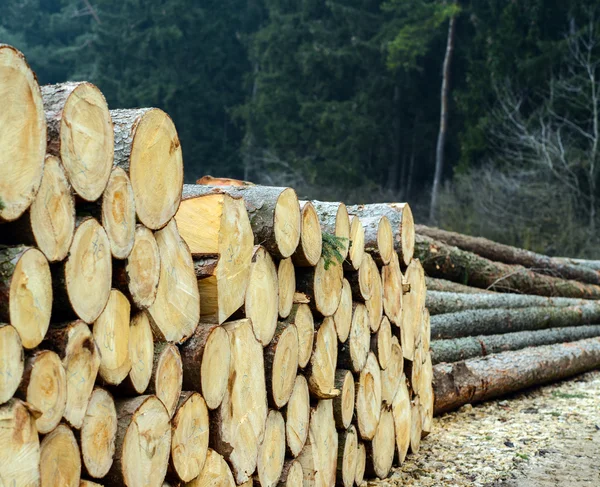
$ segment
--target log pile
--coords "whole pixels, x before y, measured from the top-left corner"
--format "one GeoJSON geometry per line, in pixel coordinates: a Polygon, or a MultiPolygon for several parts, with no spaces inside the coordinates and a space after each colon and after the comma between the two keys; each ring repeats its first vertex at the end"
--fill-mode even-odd
{"type": "Polygon", "coordinates": [[[563,379],[600,366],[600,274],[593,261],[588,261],[553,258],[487,240],[417,225],[415,252],[427,274],[426,282],[429,289],[426,298],[430,330],[436,415],[468,403],[486,400],[540,384],[563,379]]]}
{"type": "Polygon", "coordinates": [[[88,82],[39,87],[21,52],[0,44],[0,424],[0,484],[14,486],[145,486],[216,485],[357,486],[367,477],[385,478],[430,431],[434,409],[429,314],[425,308],[425,274],[418,260],[413,259],[414,223],[408,204],[380,204],[348,207],[342,203],[300,200],[292,188],[263,187],[231,180],[202,179],[206,184],[183,185],[183,155],[175,126],[167,114],[158,109],[110,110],[100,90],[88,82]]]}

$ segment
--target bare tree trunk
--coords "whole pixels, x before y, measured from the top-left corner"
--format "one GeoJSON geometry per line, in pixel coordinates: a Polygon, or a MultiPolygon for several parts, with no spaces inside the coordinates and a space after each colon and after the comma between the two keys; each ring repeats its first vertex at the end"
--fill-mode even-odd
{"type": "Polygon", "coordinates": [[[441,102],[440,125],[436,149],[436,160],[434,177],[431,198],[429,221],[432,222],[436,220],[436,213],[438,194],[442,175],[444,158],[444,148],[446,135],[448,116],[448,104],[449,82],[450,70],[451,62],[454,46],[456,15],[453,15],[449,21],[448,34],[446,52],[443,65],[443,75],[441,91],[441,102]]]}

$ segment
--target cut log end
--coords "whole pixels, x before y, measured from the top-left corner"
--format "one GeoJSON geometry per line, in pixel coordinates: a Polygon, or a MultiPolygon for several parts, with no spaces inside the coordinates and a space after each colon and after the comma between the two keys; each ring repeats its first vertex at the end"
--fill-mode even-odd
{"type": "Polygon", "coordinates": [[[372,267],[371,278],[371,285],[372,293],[369,299],[365,301],[369,316],[370,328],[372,332],[377,332],[381,323],[383,315],[383,291],[381,277],[380,273],[375,262],[371,258],[370,263],[372,267]]]}
{"type": "Polygon", "coordinates": [[[131,252],[134,243],[136,224],[135,201],[133,192],[129,178],[124,170],[116,166],[112,171],[109,178],[107,186],[102,197],[102,224],[107,234],[110,244],[112,255],[117,259],[124,259],[128,257],[131,252]]]}
{"type": "Polygon", "coordinates": [[[393,231],[389,220],[386,216],[382,216],[379,223],[377,231],[377,242],[379,257],[383,265],[389,264],[394,253],[393,231]]]}
{"type": "Polygon", "coordinates": [[[0,356],[3,358],[0,361],[0,405],[6,402],[13,396],[20,384],[24,369],[24,352],[19,334],[13,326],[0,323],[0,356]]]}
{"type": "Polygon", "coordinates": [[[267,372],[267,385],[268,395],[273,405],[278,408],[283,407],[288,401],[292,393],[296,377],[298,365],[298,334],[295,325],[280,326],[277,329],[274,340],[267,347],[265,351],[265,365],[267,372]]]}
{"type": "Polygon", "coordinates": [[[286,321],[295,325],[297,329],[299,342],[298,353],[298,363],[299,367],[304,368],[308,365],[312,354],[314,341],[315,329],[313,315],[308,304],[301,303],[303,304],[294,304],[291,314],[286,321]]]}
{"type": "Polygon", "coordinates": [[[382,279],[383,297],[383,307],[385,315],[388,317],[391,323],[399,327],[401,327],[403,299],[403,278],[400,267],[397,254],[394,253],[388,265],[382,267],[381,275],[382,279]]]}
{"type": "Polygon", "coordinates": [[[263,247],[256,246],[250,269],[250,275],[245,298],[245,316],[251,320],[256,339],[264,346],[267,346],[273,337],[277,324],[279,306],[278,283],[277,269],[271,257],[263,247]]]}
{"type": "Polygon", "coordinates": [[[335,376],[335,387],[341,391],[340,395],[336,398],[333,399],[333,409],[336,426],[340,429],[347,429],[350,425],[354,415],[355,401],[355,384],[353,375],[350,370],[337,369],[335,376]]]}
{"type": "Polygon", "coordinates": [[[396,449],[400,465],[404,462],[410,446],[412,429],[412,411],[409,392],[405,376],[402,373],[400,382],[392,403],[392,412],[394,420],[396,443],[396,449]]]}
{"type": "Polygon", "coordinates": [[[358,436],[355,427],[351,425],[347,430],[339,434],[337,470],[337,485],[345,487],[352,487],[355,481],[358,457],[358,436]]]}
{"type": "Polygon", "coordinates": [[[336,330],[340,343],[345,343],[349,337],[352,321],[352,292],[351,287],[347,279],[343,279],[343,282],[340,301],[337,309],[333,316],[336,330]]]}
{"type": "Polygon", "coordinates": [[[81,457],[79,448],[77,442],[73,433],[68,426],[61,424],[49,434],[44,437],[40,447],[40,485],[72,487],[79,487],[81,475],[81,457]]]}
{"type": "Polygon", "coordinates": [[[115,446],[117,431],[117,415],[113,398],[107,391],[98,388],[92,393],[80,433],[81,456],[85,470],[90,477],[99,479],[104,477],[109,471],[112,465],[115,452],[115,446]]]}
{"type": "Polygon", "coordinates": [[[310,391],[313,396],[320,399],[330,399],[336,397],[340,394],[339,390],[335,388],[335,372],[337,364],[337,359],[338,341],[332,317],[324,318],[324,320],[317,331],[314,343],[314,350],[310,362],[310,369],[308,375],[308,382],[310,391]]]}
{"type": "Polygon", "coordinates": [[[392,353],[392,332],[390,323],[386,316],[382,318],[381,323],[377,332],[371,336],[371,350],[375,352],[382,370],[385,370],[390,362],[392,353]]]}
{"type": "Polygon", "coordinates": [[[2,82],[0,88],[0,126],[9,131],[0,148],[0,222],[13,221],[20,217],[33,202],[41,182],[46,151],[46,124],[41,93],[34,74],[28,65],[22,53],[9,45],[0,44],[0,78],[2,82]]]}
{"type": "Polygon", "coordinates": [[[294,295],[296,291],[296,284],[295,269],[291,258],[287,258],[280,261],[278,267],[278,279],[279,301],[279,316],[282,318],[287,318],[292,310],[294,295]]]}
{"type": "Polygon", "coordinates": [[[394,459],[396,439],[395,434],[395,428],[393,415],[390,407],[384,406],[382,409],[377,429],[372,441],[367,449],[367,462],[369,472],[375,474],[378,478],[383,479],[387,477],[391,469],[394,459]]]}
{"type": "Polygon", "coordinates": [[[301,212],[302,220],[300,242],[293,256],[293,260],[296,266],[305,267],[315,266],[321,256],[322,248],[322,235],[319,218],[313,205],[309,202],[304,202],[301,212]]]}
{"type": "Polygon", "coordinates": [[[308,436],[310,415],[310,400],[308,384],[304,376],[298,375],[295,380],[293,390],[285,409],[286,431],[286,444],[288,452],[294,457],[298,456],[302,450],[306,442],[308,436]]]}
{"type": "Polygon", "coordinates": [[[362,485],[364,478],[366,468],[367,458],[366,448],[363,442],[359,441],[357,448],[357,457],[355,477],[355,484],[358,486],[362,485]]]}
{"type": "Polygon", "coordinates": [[[351,370],[357,373],[362,370],[366,362],[370,347],[370,337],[369,318],[368,311],[365,305],[361,303],[354,303],[353,307],[352,322],[349,339],[341,348],[338,360],[340,366],[351,370]]]}
{"type": "Polygon", "coordinates": [[[382,401],[382,393],[381,374],[378,362],[374,354],[370,352],[364,368],[361,371],[356,389],[356,415],[359,434],[363,440],[372,440],[376,432],[380,417],[382,401]]]}
{"type": "Polygon", "coordinates": [[[425,304],[425,298],[426,288],[423,268],[419,260],[415,259],[410,264],[406,272],[406,280],[411,286],[410,292],[403,297],[403,314],[401,328],[401,344],[404,356],[408,360],[413,360],[416,342],[422,322],[422,317],[425,304]]]}
{"type": "Polygon", "coordinates": [[[207,337],[202,356],[200,367],[200,381],[202,393],[210,409],[216,409],[221,403],[226,392],[229,376],[229,372],[231,360],[231,351],[229,339],[227,332],[221,326],[213,329],[207,337]]]}
{"type": "Polygon", "coordinates": [[[297,248],[300,240],[302,224],[302,217],[296,192],[291,188],[287,188],[282,191],[277,200],[274,212],[273,230],[278,251],[283,259],[290,258],[297,248]]]}
{"type": "Polygon", "coordinates": [[[282,474],[280,478],[279,487],[302,487],[303,483],[303,473],[302,466],[299,461],[295,460],[287,460],[284,464],[284,466],[282,470],[282,474]]]}
{"type": "Polygon", "coordinates": [[[347,261],[348,265],[351,269],[358,270],[361,266],[364,254],[364,242],[365,238],[364,229],[358,216],[352,216],[350,222],[350,244],[347,261]]]}
{"type": "Polygon", "coordinates": [[[190,487],[212,487],[216,486],[223,487],[235,487],[236,484],[230,468],[222,456],[212,449],[208,449],[205,463],[200,475],[187,484],[190,487]]]}
{"type": "Polygon", "coordinates": [[[138,394],[143,394],[146,390],[150,382],[153,369],[154,345],[152,332],[148,316],[146,312],[139,312],[132,317],[130,325],[129,336],[129,357],[131,364],[131,369],[129,373],[129,381],[133,390],[138,394]]]}
{"type": "Polygon", "coordinates": [[[258,451],[257,470],[260,485],[264,487],[273,487],[277,485],[282,471],[285,458],[285,424],[282,415],[277,411],[270,411],[266,421],[264,437],[258,451]]]}
{"type": "Polygon", "coordinates": [[[183,368],[181,356],[179,350],[176,345],[165,343],[155,345],[154,356],[154,368],[148,389],[149,392],[156,395],[164,405],[171,419],[174,415],[181,395],[183,378],[183,368]]]}
{"type": "Polygon", "coordinates": [[[402,213],[401,222],[401,247],[403,265],[408,266],[413,259],[415,244],[415,231],[414,218],[409,203],[400,203],[402,204],[393,205],[399,207],[402,213]]]}
{"type": "Polygon", "coordinates": [[[404,359],[401,347],[396,336],[393,336],[391,340],[391,352],[387,368],[381,372],[382,386],[382,401],[387,404],[392,404],[397,390],[402,379],[404,364],[404,359]]]}

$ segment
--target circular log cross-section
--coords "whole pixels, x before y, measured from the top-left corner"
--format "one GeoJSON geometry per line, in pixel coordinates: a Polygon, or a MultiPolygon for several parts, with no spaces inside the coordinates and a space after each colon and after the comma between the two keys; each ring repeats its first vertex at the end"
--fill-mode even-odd
{"type": "Polygon", "coordinates": [[[356,474],[358,455],[358,436],[355,428],[352,424],[347,430],[339,433],[337,467],[337,475],[338,483],[346,487],[352,487],[354,483],[356,474]]]}
{"type": "Polygon", "coordinates": [[[75,200],[69,183],[59,160],[53,156],[47,156],[45,161],[43,178],[38,193],[31,206],[29,212],[23,219],[23,224],[30,228],[24,229],[19,224],[20,220],[14,224],[18,226],[18,234],[25,235],[28,243],[35,244],[44,254],[50,262],[56,262],[64,260],[67,256],[73,238],[75,227],[75,200]],[[32,239],[26,237],[30,232],[32,239]]]}
{"type": "Polygon", "coordinates": [[[333,399],[333,410],[336,427],[340,429],[347,429],[350,425],[354,414],[355,400],[355,384],[353,375],[350,370],[337,369],[335,376],[335,387],[341,391],[340,395],[333,399]]]}
{"type": "Polygon", "coordinates": [[[401,347],[397,337],[393,336],[391,339],[391,352],[388,365],[381,373],[382,389],[382,401],[387,404],[391,404],[398,388],[403,374],[404,360],[401,347]]]}
{"type": "Polygon", "coordinates": [[[306,442],[308,436],[310,415],[310,400],[308,384],[304,376],[298,375],[295,380],[293,391],[284,411],[285,413],[286,437],[286,445],[288,453],[294,458],[298,456],[302,450],[306,442]]]}
{"type": "Polygon", "coordinates": [[[106,307],[93,325],[93,336],[99,348],[101,357],[99,374],[103,381],[111,385],[119,385],[128,375],[132,366],[129,354],[130,308],[129,300],[118,290],[112,290],[106,307]]]}
{"type": "Polygon", "coordinates": [[[150,382],[147,391],[151,394],[155,394],[163,403],[168,413],[170,418],[172,418],[176,410],[182,389],[183,373],[183,366],[181,356],[178,347],[173,344],[167,343],[155,344],[154,351],[154,366],[150,382]]]}
{"type": "Polygon", "coordinates": [[[340,302],[336,311],[333,316],[336,330],[340,343],[345,343],[349,337],[352,321],[352,292],[351,287],[347,279],[343,279],[343,282],[340,302]]]}
{"type": "Polygon", "coordinates": [[[109,240],[105,231],[94,218],[89,217],[82,220],[76,229],[67,260],[57,268],[57,275],[53,276],[55,293],[55,307],[57,312],[67,312],[71,310],[80,318],[89,324],[93,323],[102,312],[106,305],[111,291],[112,271],[112,263],[109,240]]]}
{"type": "Polygon", "coordinates": [[[29,247],[20,246],[16,247],[0,247],[0,322],[8,322],[17,330],[24,348],[29,349],[37,347],[43,339],[49,327],[53,296],[52,287],[52,280],[47,259],[39,250],[29,247]]]}
{"type": "Polygon", "coordinates": [[[89,476],[96,479],[103,478],[109,471],[112,465],[115,452],[115,444],[117,432],[117,415],[114,401],[111,395],[103,389],[97,388],[92,393],[80,433],[81,456],[83,461],[83,467],[89,476]]]}
{"type": "Polygon", "coordinates": [[[148,309],[153,330],[157,335],[169,342],[184,342],[196,329],[200,316],[200,297],[191,255],[188,247],[179,234],[176,223],[173,219],[167,226],[155,234],[156,239],[159,249],[161,263],[159,284],[155,301],[148,309]]]}
{"type": "Polygon", "coordinates": [[[67,425],[61,424],[55,428],[52,432],[45,436],[40,446],[40,486],[72,487],[79,487],[81,475],[81,456],[78,444],[72,431],[67,425]]]}
{"type": "Polygon", "coordinates": [[[345,204],[341,202],[333,202],[311,201],[314,207],[320,220],[322,231],[338,237],[340,245],[338,249],[343,261],[347,258],[350,242],[350,221],[347,209],[345,204]]]}
{"type": "Polygon", "coordinates": [[[410,442],[410,450],[413,454],[418,452],[420,448],[421,439],[422,435],[422,419],[420,403],[419,397],[417,395],[411,402],[411,419],[410,442]]]}
{"type": "Polygon", "coordinates": [[[392,331],[390,323],[387,317],[383,317],[378,331],[371,336],[371,350],[375,352],[382,370],[386,369],[391,359],[392,351],[392,331]]]}
{"type": "Polygon", "coordinates": [[[353,303],[352,323],[348,340],[340,349],[338,360],[338,366],[349,369],[357,373],[362,370],[366,362],[370,347],[370,328],[368,311],[365,305],[361,303],[353,303]]]}
{"type": "Polygon", "coordinates": [[[1,478],[4,486],[38,486],[40,481],[40,444],[34,416],[38,412],[31,412],[28,404],[15,399],[11,399],[0,407],[0,422],[2,426],[0,430],[0,464],[2,468],[1,478]]]}
{"type": "Polygon", "coordinates": [[[433,370],[430,352],[426,352],[422,370],[421,383],[419,391],[420,397],[419,396],[422,418],[422,437],[426,436],[431,432],[433,419],[434,409],[433,373],[433,370]]]}
{"type": "Polygon", "coordinates": [[[265,427],[264,437],[258,451],[257,470],[258,477],[261,487],[272,487],[276,486],[280,478],[285,458],[285,442],[286,440],[284,420],[280,412],[272,410],[268,414],[265,427]]]}
{"type": "Polygon", "coordinates": [[[208,449],[204,466],[199,476],[194,479],[186,485],[190,487],[236,487],[236,484],[229,466],[222,456],[212,449],[208,449]]]}
{"type": "Polygon", "coordinates": [[[39,434],[46,434],[53,430],[59,423],[65,411],[67,398],[67,380],[65,371],[58,355],[51,351],[44,350],[34,354],[27,359],[20,388],[19,395],[35,408],[39,410],[41,414],[36,420],[36,426],[39,434]]]}
{"type": "Polygon", "coordinates": [[[385,479],[388,475],[392,467],[395,451],[396,442],[394,418],[390,407],[384,406],[382,409],[378,426],[372,441],[367,446],[367,460],[368,472],[375,475],[381,479],[385,479]]]}
{"type": "Polygon", "coordinates": [[[371,332],[377,332],[381,323],[383,315],[383,290],[381,276],[375,263],[372,259],[370,263],[372,267],[372,271],[371,275],[372,277],[371,285],[372,293],[369,299],[364,302],[368,310],[371,332]]]}
{"type": "Polygon", "coordinates": [[[412,425],[411,412],[412,414],[409,392],[404,374],[402,374],[401,379],[392,403],[392,410],[395,428],[396,443],[396,447],[400,464],[404,462],[410,446],[412,425]]]}
{"type": "Polygon", "coordinates": [[[24,352],[19,334],[13,326],[0,323],[0,405],[6,402],[13,396],[20,384],[24,368],[24,352]]]}
{"type": "Polygon", "coordinates": [[[337,364],[338,341],[332,317],[326,317],[317,330],[314,345],[314,350],[310,362],[309,370],[307,372],[309,388],[312,395],[320,399],[330,399],[336,397],[340,394],[339,390],[335,388],[335,372],[337,364]]]}
{"type": "Polygon", "coordinates": [[[382,401],[382,395],[381,374],[378,362],[374,354],[370,351],[365,365],[360,374],[358,383],[356,389],[356,415],[359,434],[363,440],[372,440],[376,432],[380,417],[382,401]]]}
{"type": "Polygon", "coordinates": [[[135,198],[136,213],[141,223],[153,230],[163,228],[175,214],[180,204],[183,181],[183,163],[181,147],[175,126],[169,116],[160,109],[152,108],[129,110],[114,110],[110,111],[114,124],[115,149],[114,156],[115,164],[122,168],[128,173],[135,198]]]}
{"type": "Polygon", "coordinates": [[[383,293],[383,309],[390,322],[398,327],[401,326],[403,299],[403,277],[401,271],[397,254],[394,252],[389,264],[382,267],[381,273],[383,293]]]}
{"type": "Polygon", "coordinates": [[[86,201],[96,201],[105,189],[113,165],[114,138],[112,122],[106,101],[100,90],[89,82],[71,82],[42,86],[42,94],[48,127],[48,152],[53,155],[59,157],[72,187],[79,196],[86,201]]]}
{"type": "Polygon", "coordinates": [[[271,257],[264,247],[256,246],[250,268],[250,276],[246,292],[244,308],[245,314],[251,321],[256,339],[264,346],[268,345],[273,337],[277,324],[279,304],[277,270],[271,257]]]}
{"type": "Polygon", "coordinates": [[[410,284],[411,288],[410,292],[403,297],[403,305],[401,331],[401,343],[404,357],[409,360],[413,360],[418,331],[422,324],[422,316],[425,303],[425,298],[426,290],[425,285],[424,270],[419,260],[416,259],[411,262],[406,271],[405,278],[406,282],[410,284]]]}
{"type": "Polygon", "coordinates": [[[35,75],[28,65],[22,53],[11,46],[0,44],[0,120],[0,125],[3,129],[0,139],[0,222],[13,221],[20,217],[31,204],[35,197],[41,182],[46,151],[46,124],[41,93],[35,75]]]}
{"type": "Polygon", "coordinates": [[[288,401],[292,393],[296,377],[298,366],[298,334],[295,325],[287,325],[280,323],[277,328],[273,339],[265,349],[265,364],[267,391],[268,398],[271,404],[278,409],[284,406],[288,401]]]}
{"type": "Polygon", "coordinates": [[[311,309],[319,316],[327,317],[333,316],[338,308],[342,296],[343,278],[343,271],[342,267],[338,262],[332,261],[328,261],[322,256],[315,267],[297,269],[297,289],[309,296],[311,309]]]}
{"type": "Polygon", "coordinates": [[[128,378],[128,387],[137,394],[143,394],[146,390],[150,382],[153,369],[154,345],[152,332],[148,316],[146,312],[139,312],[132,317],[129,330],[129,359],[131,363],[131,368],[128,378]]]}
{"type": "Polygon", "coordinates": [[[66,373],[67,387],[67,399],[64,417],[71,426],[76,429],[81,428],[88,404],[97,376],[101,359],[99,349],[87,324],[80,320],[58,327],[52,327],[45,338],[44,345],[56,351],[61,358],[66,373]]]}
{"type": "Polygon", "coordinates": [[[209,421],[208,410],[205,402],[201,395],[195,392],[184,392],[179,400],[177,411],[172,420],[171,467],[178,478],[184,482],[189,482],[200,474],[205,464],[209,440],[209,421]]]}
{"type": "Polygon", "coordinates": [[[357,270],[360,268],[365,252],[364,246],[365,236],[363,225],[358,216],[350,216],[350,243],[346,265],[351,270],[357,270]]]}
{"type": "Polygon", "coordinates": [[[361,217],[361,221],[365,231],[365,252],[370,253],[378,265],[388,265],[394,253],[393,231],[389,219],[384,215],[379,216],[361,217]]]}
{"type": "Polygon", "coordinates": [[[371,265],[373,260],[370,254],[365,253],[358,271],[348,273],[347,276],[351,286],[353,299],[357,301],[364,302],[372,296],[373,290],[373,284],[374,276],[371,274],[377,270],[377,265],[371,265]]]}
{"type": "Polygon", "coordinates": [[[130,180],[124,170],[119,167],[115,167],[112,171],[109,178],[107,186],[103,193],[101,207],[101,219],[102,225],[106,231],[110,244],[110,248],[113,256],[117,259],[124,259],[128,257],[134,244],[134,237],[136,225],[135,200],[130,180]]]}
{"type": "Polygon", "coordinates": [[[359,440],[357,448],[357,458],[355,476],[355,484],[358,486],[362,485],[366,468],[367,457],[365,444],[359,440]]]}
{"type": "Polygon", "coordinates": [[[279,316],[282,318],[287,318],[292,310],[294,295],[296,291],[296,284],[295,269],[291,258],[281,259],[279,263],[277,272],[278,276],[279,304],[279,316]]]}
{"type": "Polygon", "coordinates": [[[124,293],[130,300],[133,307],[142,310],[151,306],[156,298],[160,275],[161,266],[159,248],[153,233],[141,224],[136,226],[134,234],[133,246],[130,253],[125,262],[115,262],[113,269],[113,280],[114,286],[124,293]]]}
{"type": "Polygon", "coordinates": [[[301,210],[301,232],[299,244],[292,258],[295,265],[301,267],[311,267],[316,265],[322,253],[322,235],[319,218],[311,202],[303,202],[301,210]]]}
{"type": "Polygon", "coordinates": [[[281,487],[302,487],[303,483],[303,475],[302,466],[299,461],[295,460],[286,460],[283,467],[281,477],[278,485],[281,487]]]}
{"type": "Polygon", "coordinates": [[[221,404],[228,384],[231,359],[231,352],[228,334],[223,327],[216,325],[208,325],[201,323],[193,334],[180,348],[184,374],[183,379],[184,390],[191,390],[201,392],[208,408],[215,409],[221,404]]]}
{"type": "Polygon", "coordinates": [[[308,364],[312,355],[315,331],[313,315],[308,304],[301,303],[293,305],[291,313],[283,322],[295,325],[298,333],[298,367],[305,368],[308,364]]]}
{"type": "Polygon", "coordinates": [[[106,477],[106,485],[125,485],[129,487],[161,487],[167,472],[171,442],[171,427],[169,421],[169,416],[163,404],[156,396],[146,395],[116,402],[118,425],[116,441],[116,451],[112,467],[106,477]]]}
{"type": "Polygon", "coordinates": [[[231,351],[231,364],[228,385],[221,405],[211,419],[211,432],[214,448],[228,458],[238,485],[248,480],[256,468],[259,443],[263,437],[268,410],[266,392],[263,351],[262,345],[255,339],[249,319],[243,319],[223,325],[229,336],[231,351]]]}

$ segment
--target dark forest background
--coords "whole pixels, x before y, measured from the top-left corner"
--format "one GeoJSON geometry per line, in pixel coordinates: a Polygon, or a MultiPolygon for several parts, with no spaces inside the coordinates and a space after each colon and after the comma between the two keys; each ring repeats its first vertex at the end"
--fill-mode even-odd
{"type": "Polygon", "coordinates": [[[421,0],[3,0],[0,21],[0,40],[23,50],[42,84],[86,79],[100,86],[111,107],[158,106],[173,116],[182,141],[187,182],[206,174],[272,184],[293,185],[303,197],[361,202],[407,199],[414,208],[417,220],[555,255],[598,256],[597,216],[600,197],[596,197],[600,164],[600,19],[600,1],[572,0],[462,0],[458,2],[421,0]],[[440,120],[440,100],[444,61],[450,36],[454,50],[448,66],[448,119],[440,191],[433,213],[430,207],[440,120]]]}

